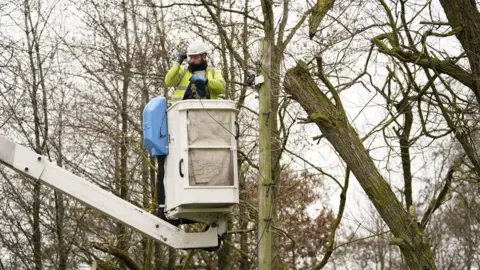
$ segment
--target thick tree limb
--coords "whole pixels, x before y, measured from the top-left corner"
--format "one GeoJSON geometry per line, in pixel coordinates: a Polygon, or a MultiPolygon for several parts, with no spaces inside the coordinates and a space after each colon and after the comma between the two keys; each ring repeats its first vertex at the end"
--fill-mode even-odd
{"type": "Polygon", "coordinates": [[[409,215],[395,195],[387,182],[378,171],[355,131],[348,121],[345,113],[338,109],[319,88],[311,76],[305,63],[301,62],[287,72],[284,84],[286,90],[304,109],[319,128],[324,136],[332,145],[351,170],[367,195],[395,237],[401,240],[398,245],[408,264],[411,269],[437,269],[429,245],[424,238],[423,231],[418,227],[416,219],[409,215]]]}
{"type": "Polygon", "coordinates": [[[336,0],[317,0],[315,5],[312,7],[309,19],[309,38],[311,39],[314,37],[321,22],[330,9],[332,8],[335,1],[336,0]]]}
{"type": "Polygon", "coordinates": [[[476,1],[468,0],[439,0],[442,6],[452,29],[462,29],[455,34],[467,55],[471,67],[473,86],[471,88],[474,92],[478,103],[480,104],[480,24],[480,13],[476,4],[476,1]]]}
{"type": "Polygon", "coordinates": [[[448,75],[457,80],[461,83],[473,90],[475,86],[475,82],[471,74],[452,62],[429,57],[421,52],[415,51],[405,50],[398,47],[394,47],[390,48],[384,43],[384,40],[387,39],[391,45],[394,42],[390,34],[383,34],[373,38],[372,41],[377,47],[379,51],[383,53],[394,57],[403,62],[409,63],[413,63],[422,67],[436,70],[437,72],[448,75]]]}

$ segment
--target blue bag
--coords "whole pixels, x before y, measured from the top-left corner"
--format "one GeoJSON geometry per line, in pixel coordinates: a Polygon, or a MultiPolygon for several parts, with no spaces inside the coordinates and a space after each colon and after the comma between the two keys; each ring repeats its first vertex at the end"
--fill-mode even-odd
{"type": "Polygon", "coordinates": [[[157,97],[153,99],[145,106],[143,114],[143,125],[144,141],[144,145],[148,152],[154,156],[158,156],[167,155],[169,151],[168,145],[169,141],[168,133],[167,116],[167,101],[165,97],[157,97]]]}

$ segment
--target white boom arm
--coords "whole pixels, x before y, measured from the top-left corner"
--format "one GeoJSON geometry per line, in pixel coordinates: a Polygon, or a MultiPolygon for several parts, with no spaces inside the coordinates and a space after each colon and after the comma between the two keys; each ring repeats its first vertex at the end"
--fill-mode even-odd
{"type": "Polygon", "coordinates": [[[27,175],[48,185],[94,208],[136,230],[160,242],[177,249],[183,249],[209,247],[214,247],[218,245],[218,227],[212,225],[206,232],[194,233],[188,233],[151,214],[140,208],[89,182],[48,161],[45,157],[39,155],[32,151],[1,136],[0,137],[0,163],[4,164],[14,169],[20,173],[27,175]]]}

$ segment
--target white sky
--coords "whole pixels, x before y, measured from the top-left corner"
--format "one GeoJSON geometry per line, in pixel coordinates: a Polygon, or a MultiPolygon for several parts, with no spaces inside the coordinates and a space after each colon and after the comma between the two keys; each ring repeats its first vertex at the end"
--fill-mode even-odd
{"type": "MultiPolygon", "coordinates": [[[[354,125],[361,137],[386,116],[386,112],[382,107],[384,103],[383,99],[372,91],[368,92],[358,84],[341,93],[343,103],[350,118],[355,118],[354,125]]],[[[325,139],[318,145],[310,139],[320,134],[318,128],[313,125],[298,125],[294,126],[297,132],[305,134],[301,141],[311,145],[302,150],[303,155],[310,161],[333,175],[342,176],[344,172],[344,168],[339,161],[335,153],[325,139]]],[[[369,219],[371,204],[366,197],[365,194],[353,175],[351,175],[349,191],[347,195],[348,199],[343,223],[347,226],[355,226],[359,220],[363,222],[369,219]]],[[[58,17],[55,13],[53,20],[63,26],[56,30],[61,31],[60,35],[66,34],[69,41],[74,40],[80,32],[78,28],[82,23],[74,14],[76,13],[71,1],[61,0],[56,3],[59,10],[58,17]]],[[[414,198],[418,198],[420,190],[425,186],[419,179],[436,177],[440,166],[431,163],[439,162],[432,160],[427,168],[424,163],[431,157],[427,156],[416,156],[413,150],[411,154],[414,159],[412,163],[412,170],[415,179],[414,188],[414,198]]],[[[402,172],[398,157],[389,161],[388,168],[395,169],[395,173],[381,169],[382,174],[391,182],[392,186],[402,187],[402,172]]],[[[16,40],[23,34],[17,31],[18,25],[13,24],[10,18],[1,15],[9,13],[12,9],[8,8],[0,12],[0,22],[4,34],[16,40]]],[[[336,215],[338,209],[339,199],[339,190],[331,180],[325,180],[326,187],[329,191],[329,198],[328,203],[336,215]]],[[[368,140],[364,145],[370,148],[378,146],[383,147],[371,152],[372,156],[382,159],[388,154],[381,137],[368,140]]],[[[438,49],[443,49],[458,54],[460,47],[455,39],[443,39],[437,43],[438,49]]],[[[376,82],[380,84],[384,77],[385,69],[371,66],[371,70],[376,69],[378,76],[376,82]]],[[[355,69],[360,70],[363,66],[366,54],[357,60],[355,69]]],[[[258,109],[257,100],[252,97],[247,104],[254,110],[258,109]]],[[[433,1],[433,11],[442,11],[438,1],[433,1]]],[[[297,143],[292,139],[289,145],[289,149],[295,149],[297,143]]],[[[386,162],[377,162],[378,168],[385,168],[386,162]]],[[[11,16],[21,16],[20,10],[16,10],[11,16]]],[[[290,24],[296,22],[297,16],[291,16],[290,24]]],[[[278,15],[281,11],[281,6],[274,9],[278,15]]],[[[312,206],[311,215],[315,213],[317,206],[312,206]]],[[[411,133],[418,129],[418,120],[411,133]]],[[[160,1],[164,4],[174,3],[172,1],[160,1]]],[[[444,18],[444,14],[440,12],[439,17],[444,18]]],[[[336,57],[327,53],[326,57],[336,57]]],[[[291,44],[298,44],[296,39],[291,44]]],[[[398,141],[394,145],[398,148],[398,141]]],[[[291,57],[288,61],[292,64],[291,57]]],[[[177,33],[170,33],[171,36],[177,33]]]]}

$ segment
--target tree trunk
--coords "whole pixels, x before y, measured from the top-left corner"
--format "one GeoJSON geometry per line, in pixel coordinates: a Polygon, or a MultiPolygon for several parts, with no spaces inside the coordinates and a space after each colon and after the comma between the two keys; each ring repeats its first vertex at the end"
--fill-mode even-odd
{"type": "MultiPolygon", "coordinates": [[[[58,261],[58,270],[67,270],[68,249],[65,244],[65,240],[64,233],[65,233],[64,224],[65,211],[64,198],[62,193],[56,190],[54,191],[55,199],[55,216],[56,232],[58,244],[58,254],[59,258],[58,261]]],[[[63,111],[64,97],[64,93],[62,90],[62,105],[59,111],[59,124],[57,156],[57,164],[59,167],[63,167],[63,160],[62,156],[63,146],[62,140],[63,132],[63,111]]]]}
{"type": "MultiPolygon", "coordinates": [[[[231,254],[231,248],[229,244],[224,243],[218,251],[217,253],[218,259],[218,269],[222,270],[223,269],[228,269],[232,268],[230,266],[232,262],[230,252],[231,254]]],[[[227,228],[230,229],[232,228],[232,220],[230,219],[229,218],[227,228]]]]}
{"type": "MultiPolygon", "coordinates": [[[[39,84],[37,76],[37,68],[42,62],[36,63],[35,64],[34,51],[35,46],[38,50],[38,41],[36,33],[37,29],[33,28],[30,2],[26,0],[24,2],[24,14],[25,32],[27,40],[28,51],[31,76],[31,103],[33,111],[35,144],[35,152],[38,154],[44,154],[41,139],[41,129],[40,110],[38,102],[38,96],[39,84]]],[[[41,203],[40,199],[41,193],[41,184],[37,179],[34,183],[33,196],[33,220],[32,225],[33,259],[35,266],[35,270],[43,270],[42,259],[42,248],[41,250],[42,235],[40,225],[40,207],[41,203]]],[[[44,134],[45,138],[49,134],[44,134]]]]}
{"type": "MultiPolygon", "coordinates": [[[[393,244],[398,245],[410,269],[436,269],[430,246],[426,241],[422,230],[418,227],[415,214],[409,215],[397,198],[388,184],[378,171],[355,131],[348,121],[336,92],[332,93],[336,102],[334,105],[327,96],[323,94],[309,73],[308,68],[305,63],[299,63],[296,67],[289,70],[286,75],[285,84],[286,91],[302,106],[309,116],[309,119],[317,125],[325,137],[333,146],[351,170],[382,218],[390,229],[395,238],[391,240],[393,244]]],[[[335,91],[330,84],[328,86],[331,91],[335,91]]]]}
{"type": "MultiPolygon", "coordinates": [[[[128,95],[131,72],[131,67],[132,65],[130,51],[129,26],[128,27],[127,3],[122,1],[123,17],[123,29],[125,34],[126,52],[125,62],[121,63],[123,79],[122,91],[121,110],[121,135],[120,158],[120,177],[119,181],[120,189],[120,197],[126,201],[128,198],[129,187],[127,174],[128,172],[128,150],[127,145],[129,144],[128,139],[128,95]]],[[[118,240],[119,238],[117,248],[128,253],[127,226],[121,223],[117,223],[118,231],[118,240]]],[[[126,264],[121,260],[119,260],[119,267],[126,270],[126,264]]]]}
{"type": "Polygon", "coordinates": [[[480,104],[480,24],[480,13],[477,8],[475,1],[467,0],[439,0],[442,6],[452,29],[461,28],[461,30],[455,35],[460,42],[468,58],[470,64],[474,85],[472,89],[474,92],[478,103],[480,104]]]}
{"type": "Polygon", "coordinates": [[[33,236],[34,254],[35,270],[43,270],[42,263],[42,257],[41,244],[42,234],[40,228],[40,197],[41,185],[39,180],[35,180],[34,186],[33,219],[33,236]]]}
{"type": "MultiPolygon", "coordinates": [[[[149,165],[150,159],[144,160],[142,162],[142,205],[144,209],[148,209],[150,206],[153,211],[152,214],[156,214],[156,207],[151,207],[156,205],[154,202],[154,197],[152,197],[150,182],[150,170],[149,165]]],[[[151,270],[152,266],[153,254],[153,240],[149,237],[143,236],[142,243],[143,241],[144,257],[144,270],[151,270]]],[[[148,90],[146,82],[143,76],[142,102],[141,107],[144,108],[149,99],[148,90]]],[[[143,123],[143,113],[140,113],[140,122],[143,123]]],[[[141,133],[141,140],[143,143],[144,139],[143,133],[141,133]]],[[[143,152],[147,153],[143,146],[142,148],[143,152]]]]}
{"type": "MultiPolygon", "coordinates": [[[[249,244],[248,246],[249,233],[242,233],[239,240],[240,244],[240,250],[244,252],[240,255],[239,264],[239,270],[247,270],[251,269],[249,261],[249,257],[245,254],[248,254],[248,250],[249,244]]],[[[247,201],[248,197],[246,193],[246,188],[245,171],[241,170],[243,171],[239,171],[239,175],[238,179],[239,183],[239,189],[244,192],[240,192],[239,197],[240,195],[240,201],[247,201]]],[[[240,216],[248,217],[248,212],[249,210],[247,206],[240,204],[239,206],[240,216]]],[[[239,228],[244,229],[242,228],[247,228],[249,222],[247,218],[239,218],[239,228]]],[[[244,160],[239,159],[238,166],[239,169],[242,168],[242,161],[244,160]]]]}

